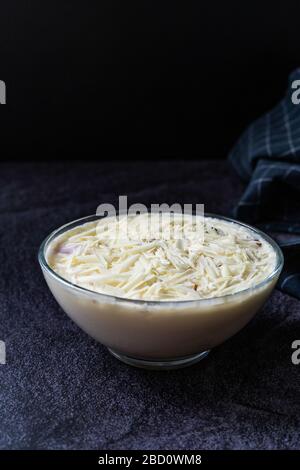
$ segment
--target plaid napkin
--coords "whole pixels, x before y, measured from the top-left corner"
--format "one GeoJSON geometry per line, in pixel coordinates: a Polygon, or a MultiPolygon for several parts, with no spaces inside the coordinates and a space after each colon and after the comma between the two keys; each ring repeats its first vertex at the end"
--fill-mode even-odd
{"type": "Polygon", "coordinates": [[[300,85],[300,67],[290,75],[287,93],[275,108],[251,124],[242,135],[229,155],[229,160],[239,175],[249,183],[242,197],[234,211],[234,218],[256,225],[263,230],[273,235],[282,232],[294,237],[287,242],[280,242],[280,238],[275,237],[281,246],[285,256],[285,267],[278,284],[279,289],[300,299],[300,138],[300,103],[296,104],[300,96],[297,92],[298,79],[300,85]]]}

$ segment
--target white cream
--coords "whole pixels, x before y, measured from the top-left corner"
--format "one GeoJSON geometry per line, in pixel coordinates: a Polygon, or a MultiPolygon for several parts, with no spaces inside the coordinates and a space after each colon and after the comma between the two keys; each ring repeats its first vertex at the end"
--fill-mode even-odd
{"type": "Polygon", "coordinates": [[[161,238],[153,239],[153,234],[147,231],[142,218],[135,219],[130,226],[140,221],[142,236],[134,242],[121,230],[117,239],[111,236],[112,224],[117,222],[107,218],[97,224],[93,218],[72,223],[73,229],[69,230],[62,228],[46,247],[46,251],[39,258],[49,288],[64,311],[88,334],[115,352],[134,358],[169,362],[170,358],[189,357],[217,346],[245,326],[267,299],[275,285],[282,266],[281,253],[254,231],[235,223],[219,219],[205,218],[205,234],[200,225],[193,231],[193,220],[188,217],[186,235],[181,237],[181,227],[176,225],[173,238],[169,239],[165,229],[161,238]],[[62,281],[61,277],[90,290],[84,290],[62,281]],[[117,294],[120,299],[110,295],[100,295],[99,292],[117,294]],[[61,276],[57,276],[48,268],[47,263],[61,276]],[[147,300],[162,300],[162,302],[148,302],[147,300]]]}
{"type": "Polygon", "coordinates": [[[48,251],[48,263],[55,272],[72,283],[93,291],[131,299],[171,301],[206,299],[235,293],[257,285],[271,274],[275,267],[276,255],[271,245],[252,231],[238,224],[209,217],[201,218],[189,215],[171,217],[170,214],[154,215],[144,215],[103,218],[96,222],[86,223],[67,232],[53,242],[48,251]]]}

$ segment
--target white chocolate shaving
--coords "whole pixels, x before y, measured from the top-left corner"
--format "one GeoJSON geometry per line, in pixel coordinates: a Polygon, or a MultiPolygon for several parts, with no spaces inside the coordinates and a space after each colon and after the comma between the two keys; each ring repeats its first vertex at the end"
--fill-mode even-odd
{"type": "Polygon", "coordinates": [[[195,216],[185,216],[186,227],[183,231],[182,217],[167,218],[163,213],[162,222],[163,230],[160,237],[153,239],[153,235],[148,230],[149,214],[133,216],[121,216],[117,218],[111,217],[88,223],[66,232],[52,243],[48,251],[48,261],[53,270],[72,283],[97,292],[133,299],[152,300],[193,300],[209,298],[235,293],[256,285],[268,277],[275,268],[276,256],[274,249],[256,233],[238,224],[215,218],[205,217],[197,227],[198,233],[195,229],[195,216]],[[133,237],[137,232],[139,237],[133,237]]]}

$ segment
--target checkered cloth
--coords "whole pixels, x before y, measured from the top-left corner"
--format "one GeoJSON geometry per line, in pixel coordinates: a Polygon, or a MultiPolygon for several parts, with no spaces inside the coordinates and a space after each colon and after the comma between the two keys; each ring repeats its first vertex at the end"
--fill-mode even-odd
{"type": "Polygon", "coordinates": [[[285,268],[277,286],[282,290],[300,299],[300,156],[300,104],[296,104],[296,100],[299,96],[296,80],[300,80],[300,67],[290,75],[287,93],[275,108],[251,124],[243,134],[229,155],[230,162],[241,177],[249,183],[243,195],[234,211],[235,218],[254,224],[271,234],[282,232],[295,235],[294,240],[281,244],[285,257],[285,268]]]}

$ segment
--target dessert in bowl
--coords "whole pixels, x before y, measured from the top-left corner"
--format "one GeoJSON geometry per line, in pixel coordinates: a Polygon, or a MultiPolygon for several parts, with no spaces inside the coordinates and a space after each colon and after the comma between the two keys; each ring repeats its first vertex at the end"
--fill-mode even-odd
{"type": "Polygon", "coordinates": [[[106,346],[113,355],[134,366],[162,369],[181,367],[195,363],[207,355],[210,349],[223,342],[244,327],[264,303],[275,286],[283,265],[283,256],[279,247],[272,239],[257,229],[225,217],[211,215],[203,216],[168,214],[156,214],[122,215],[114,217],[89,216],[69,223],[50,234],[42,244],[39,253],[39,261],[48,286],[61,307],[84,331],[106,346]]]}

